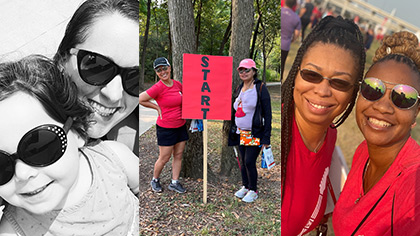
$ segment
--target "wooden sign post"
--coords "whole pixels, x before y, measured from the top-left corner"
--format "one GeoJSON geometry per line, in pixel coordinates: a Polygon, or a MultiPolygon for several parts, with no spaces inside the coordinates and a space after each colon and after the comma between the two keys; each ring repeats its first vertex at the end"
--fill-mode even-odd
{"type": "Polygon", "coordinates": [[[187,119],[203,119],[203,202],[207,204],[207,151],[208,137],[207,120],[231,120],[231,103],[232,81],[232,57],[191,54],[183,54],[183,91],[182,118],[187,119]]]}

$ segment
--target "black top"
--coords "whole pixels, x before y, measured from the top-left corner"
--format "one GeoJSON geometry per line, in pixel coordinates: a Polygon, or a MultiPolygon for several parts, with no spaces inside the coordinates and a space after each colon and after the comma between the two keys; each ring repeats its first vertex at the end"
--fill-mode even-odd
{"type": "MultiPolygon", "coordinates": [[[[271,128],[272,116],[270,95],[266,86],[261,80],[255,79],[254,83],[257,90],[257,103],[255,112],[253,117],[251,133],[253,137],[260,138],[260,143],[270,145],[271,128]]],[[[236,130],[235,117],[232,113],[231,126],[231,130],[229,134],[229,139],[228,146],[234,146],[239,145],[239,134],[236,134],[236,130]]],[[[243,82],[235,89],[234,98],[235,100],[238,96],[243,86],[243,82]]]]}

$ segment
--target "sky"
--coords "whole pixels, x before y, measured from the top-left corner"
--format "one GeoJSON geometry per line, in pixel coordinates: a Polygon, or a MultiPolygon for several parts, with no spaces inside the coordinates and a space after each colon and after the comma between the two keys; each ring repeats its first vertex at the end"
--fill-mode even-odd
{"type": "Polygon", "coordinates": [[[369,3],[390,13],[395,7],[396,11],[395,16],[412,24],[420,28],[420,16],[419,18],[420,10],[420,1],[416,0],[364,0],[369,3]]]}

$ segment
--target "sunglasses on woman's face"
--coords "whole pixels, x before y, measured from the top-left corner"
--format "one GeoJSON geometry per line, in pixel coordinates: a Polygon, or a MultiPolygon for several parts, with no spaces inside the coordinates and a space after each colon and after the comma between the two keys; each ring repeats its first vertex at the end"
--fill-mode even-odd
{"type": "Polygon", "coordinates": [[[352,84],[349,82],[345,80],[336,78],[328,78],[324,77],[320,74],[317,72],[307,69],[300,69],[300,74],[303,79],[308,82],[317,84],[321,83],[324,79],[328,81],[331,87],[337,90],[341,91],[346,92],[352,88],[353,88],[354,84],[352,84]]]}
{"type": "Polygon", "coordinates": [[[364,79],[361,83],[360,92],[365,99],[369,101],[376,101],[383,97],[387,89],[392,89],[386,87],[385,83],[395,85],[391,91],[390,98],[395,106],[401,109],[409,109],[413,107],[417,102],[420,97],[417,90],[409,85],[390,83],[391,82],[386,82],[376,78],[369,77],[364,79]]]}
{"type": "Polygon", "coordinates": [[[163,71],[166,71],[168,68],[168,66],[161,66],[156,69],[154,70],[158,73],[159,73],[163,71]]]}
{"type": "Polygon", "coordinates": [[[80,49],[73,48],[69,50],[71,55],[76,55],[77,59],[78,70],[79,74],[83,81],[91,85],[98,86],[103,86],[107,84],[112,81],[115,76],[119,74],[122,78],[122,82],[123,88],[127,93],[133,96],[138,96],[139,88],[139,67],[127,68],[123,68],[114,63],[112,60],[100,54],[80,49]]]}
{"type": "Polygon", "coordinates": [[[4,151],[0,150],[0,185],[3,185],[7,183],[13,178],[15,171],[16,160],[19,159],[30,166],[41,167],[49,166],[57,161],[62,157],[66,150],[67,144],[67,137],[66,135],[72,124],[73,120],[69,117],[63,128],[52,124],[40,125],[27,132],[21,139],[18,145],[17,152],[13,154],[10,154],[4,151]]]}
{"type": "Polygon", "coordinates": [[[251,68],[247,68],[249,69],[240,69],[238,70],[239,74],[247,73],[251,71],[251,68]]]}

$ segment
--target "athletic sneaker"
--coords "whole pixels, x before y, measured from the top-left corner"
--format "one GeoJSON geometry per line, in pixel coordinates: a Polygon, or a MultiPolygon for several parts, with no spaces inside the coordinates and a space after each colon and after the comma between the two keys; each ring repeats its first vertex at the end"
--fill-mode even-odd
{"type": "Polygon", "coordinates": [[[154,192],[162,192],[162,187],[161,187],[159,179],[155,180],[152,180],[150,184],[151,184],[151,187],[154,192]]]}
{"type": "Polygon", "coordinates": [[[246,186],[242,186],[242,188],[235,193],[235,196],[242,199],[248,192],[249,190],[244,187],[246,186]]]}
{"type": "Polygon", "coordinates": [[[242,198],[242,201],[250,203],[255,201],[258,197],[258,195],[255,191],[251,190],[245,195],[246,196],[242,198]]]}
{"type": "Polygon", "coordinates": [[[184,189],[183,186],[178,182],[176,182],[176,184],[171,183],[168,187],[169,190],[175,191],[179,193],[185,193],[186,191],[185,187],[184,189]]]}

